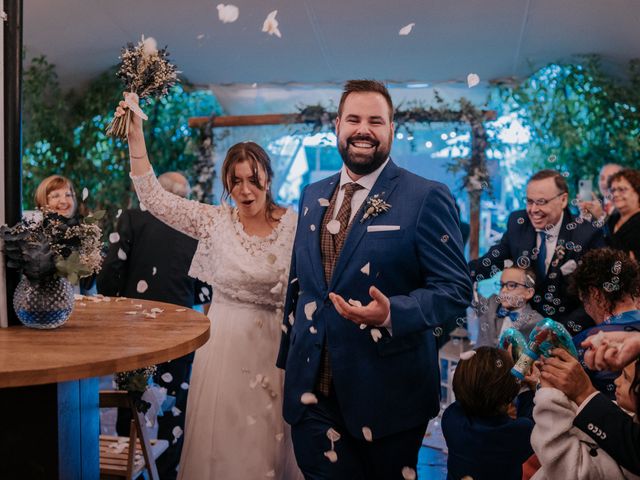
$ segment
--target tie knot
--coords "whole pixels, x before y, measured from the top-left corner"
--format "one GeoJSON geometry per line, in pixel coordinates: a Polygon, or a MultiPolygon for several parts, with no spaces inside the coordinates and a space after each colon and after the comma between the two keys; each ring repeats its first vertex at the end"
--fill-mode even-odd
{"type": "Polygon", "coordinates": [[[355,192],[365,187],[355,182],[350,182],[345,184],[344,184],[342,188],[344,189],[345,197],[352,197],[355,192]]]}

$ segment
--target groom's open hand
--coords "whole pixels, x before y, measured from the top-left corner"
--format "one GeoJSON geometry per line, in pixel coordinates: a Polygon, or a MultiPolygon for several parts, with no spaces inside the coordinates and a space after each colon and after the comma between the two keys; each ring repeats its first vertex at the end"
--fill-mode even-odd
{"type": "Polygon", "coordinates": [[[338,313],[345,318],[357,324],[364,324],[374,326],[381,326],[388,319],[390,312],[390,300],[380,290],[373,286],[368,290],[372,300],[368,305],[359,306],[348,303],[340,295],[330,292],[329,297],[338,313]]]}

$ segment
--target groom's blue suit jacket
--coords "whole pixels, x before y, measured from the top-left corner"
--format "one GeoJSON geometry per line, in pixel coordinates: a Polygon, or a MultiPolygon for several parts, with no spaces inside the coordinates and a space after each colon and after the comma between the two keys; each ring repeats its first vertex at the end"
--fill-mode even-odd
{"type": "Polygon", "coordinates": [[[284,325],[277,365],[285,369],[284,416],[288,424],[298,423],[307,407],[300,401],[304,392],[313,392],[320,363],[323,343],[327,343],[333,375],[333,383],[343,417],[351,434],[363,439],[362,427],[369,426],[375,438],[406,430],[424,423],[439,412],[439,368],[434,328],[463,315],[471,297],[471,287],[454,200],[446,186],[414,175],[389,161],[370,192],[370,196],[378,194],[391,206],[390,210],[362,221],[364,204],[356,214],[329,284],[325,282],[320,242],[321,223],[327,207],[320,204],[319,199],[331,199],[333,191],[339,184],[339,174],[308,186],[301,197],[298,226],[293,251],[290,280],[284,311],[284,325]],[[328,297],[329,292],[340,294],[345,300],[354,299],[365,305],[371,301],[368,291],[373,284],[391,300],[392,335],[383,327],[378,328],[383,336],[376,343],[369,327],[365,329],[339,315],[328,297]],[[397,230],[373,231],[371,226],[399,226],[397,230]]]}

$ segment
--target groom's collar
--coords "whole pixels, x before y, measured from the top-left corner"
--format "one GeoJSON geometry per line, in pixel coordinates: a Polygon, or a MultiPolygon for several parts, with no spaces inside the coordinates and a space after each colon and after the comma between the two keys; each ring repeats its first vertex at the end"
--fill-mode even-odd
{"type": "MultiPolygon", "coordinates": [[[[391,158],[386,158],[388,159],[374,171],[362,177],[355,182],[362,186],[368,193],[372,189],[378,178],[382,172],[389,162],[391,158]]],[[[344,184],[354,182],[348,174],[345,165],[343,165],[340,174],[340,179],[339,188],[341,189],[344,184]]]]}

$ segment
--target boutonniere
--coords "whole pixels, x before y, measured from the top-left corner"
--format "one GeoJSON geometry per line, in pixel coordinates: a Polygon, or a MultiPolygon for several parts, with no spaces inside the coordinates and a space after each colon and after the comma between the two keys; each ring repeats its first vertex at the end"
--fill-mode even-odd
{"type": "Polygon", "coordinates": [[[382,194],[376,194],[372,196],[367,198],[364,211],[364,214],[360,221],[361,224],[370,217],[376,217],[380,214],[388,211],[391,207],[391,205],[384,201],[380,196],[382,194]]]}

